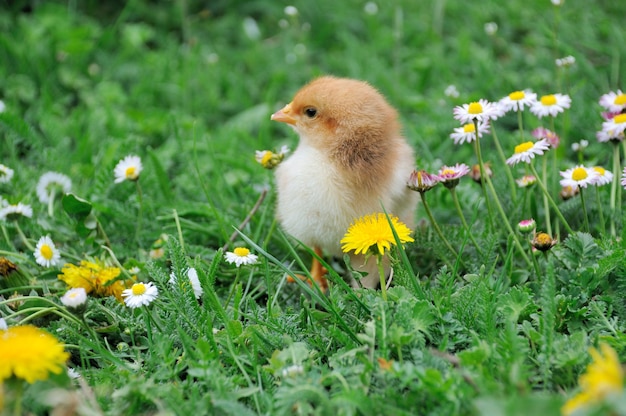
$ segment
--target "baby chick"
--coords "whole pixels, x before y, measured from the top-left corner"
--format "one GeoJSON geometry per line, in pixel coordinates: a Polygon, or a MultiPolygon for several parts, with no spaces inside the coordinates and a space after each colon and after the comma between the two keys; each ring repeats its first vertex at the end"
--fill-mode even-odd
{"type": "MultiPolygon", "coordinates": [[[[382,207],[410,227],[414,222],[414,215],[418,194],[407,189],[406,182],[414,168],[413,151],[401,134],[397,113],[377,90],[364,81],[326,76],[314,80],[299,90],[290,103],[272,115],[271,119],[291,126],[299,136],[299,144],[291,156],[280,164],[275,171],[278,194],[277,217],[284,230],[303,243],[313,248],[318,255],[342,256],[340,241],[353,221],[363,216],[383,211],[382,207]]],[[[366,287],[375,288],[379,280],[375,259],[371,257],[366,264],[364,256],[352,255],[351,264],[357,270],[369,273],[361,282],[366,287]]],[[[323,286],[325,271],[314,257],[311,273],[312,277],[323,286]]]]}

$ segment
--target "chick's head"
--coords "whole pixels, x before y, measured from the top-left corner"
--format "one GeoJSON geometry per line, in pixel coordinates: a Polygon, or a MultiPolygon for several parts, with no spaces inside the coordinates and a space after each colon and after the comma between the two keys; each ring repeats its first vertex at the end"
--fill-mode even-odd
{"type": "Polygon", "coordinates": [[[271,116],[273,120],[286,123],[292,126],[299,135],[301,140],[311,146],[332,153],[338,151],[349,142],[351,146],[358,143],[378,141],[397,136],[399,129],[396,112],[379,92],[367,83],[360,81],[326,76],[314,80],[299,90],[291,102],[271,116]]]}

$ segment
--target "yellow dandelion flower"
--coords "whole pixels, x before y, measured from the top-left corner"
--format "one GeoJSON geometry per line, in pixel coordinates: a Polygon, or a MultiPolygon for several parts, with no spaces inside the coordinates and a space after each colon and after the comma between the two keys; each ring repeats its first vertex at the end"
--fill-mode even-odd
{"type": "Polygon", "coordinates": [[[63,370],[69,355],[58,340],[47,332],[31,325],[9,327],[5,330],[0,330],[0,357],[2,357],[2,364],[0,368],[0,383],[13,376],[24,380],[31,384],[39,380],[46,380],[51,373],[60,374],[63,370]]]}
{"type": "MultiPolygon", "coordinates": [[[[365,254],[369,252],[383,255],[386,249],[390,249],[391,245],[397,244],[387,217],[382,213],[378,213],[365,216],[358,219],[350,226],[341,241],[343,252],[348,252],[354,250],[356,254],[365,254]]],[[[411,230],[394,216],[389,216],[392,225],[402,243],[415,241],[410,236],[411,230]]]]}
{"type": "Polygon", "coordinates": [[[618,394],[622,392],[624,381],[624,374],[617,353],[608,344],[600,343],[600,353],[594,348],[590,348],[590,353],[592,357],[592,361],[587,367],[586,372],[579,377],[579,385],[582,391],[566,402],[560,411],[563,415],[567,416],[586,406],[598,403],[611,394],[618,394]]]}
{"type": "Polygon", "coordinates": [[[65,265],[58,276],[59,279],[63,281],[72,288],[84,288],[87,293],[102,297],[111,296],[115,296],[118,300],[122,301],[122,291],[126,288],[123,282],[117,279],[121,272],[119,268],[105,266],[101,261],[93,262],[82,260],[79,266],[72,264],[65,265]]]}

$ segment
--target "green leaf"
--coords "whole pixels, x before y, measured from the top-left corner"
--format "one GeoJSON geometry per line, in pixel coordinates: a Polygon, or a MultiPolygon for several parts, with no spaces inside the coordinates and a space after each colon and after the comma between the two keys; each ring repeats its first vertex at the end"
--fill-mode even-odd
{"type": "Polygon", "coordinates": [[[66,213],[77,221],[76,232],[83,238],[87,237],[97,226],[97,220],[95,216],[92,212],[93,207],[91,203],[73,194],[70,193],[63,196],[62,201],[62,205],[66,213]]]}
{"type": "Polygon", "coordinates": [[[64,209],[69,215],[74,217],[79,220],[83,220],[85,218],[91,213],[92,207],[91,203],[73,194],[69,193],[64,195],[62,199],[62,204],[64,209]]]}
{"type": "Polygon", "coordinates": [[[171,202],[175,200],[174,194],[172,191],[169,178],[160,160],[153,150],[149,150],[149,155],[153,166],[153,170],[156,176],[159,187],[164,199],[171,202]]]}

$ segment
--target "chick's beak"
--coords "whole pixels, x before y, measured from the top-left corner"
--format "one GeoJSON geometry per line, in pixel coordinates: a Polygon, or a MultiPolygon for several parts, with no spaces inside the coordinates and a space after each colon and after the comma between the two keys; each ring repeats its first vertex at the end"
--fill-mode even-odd
{"type": "Polygon", "coordinates": [[[291,116],[291,104],[288,104],[280,110],[271,115],[271,120],[282,122],[292,125],[296,125],[296,120],[295,118],[291,116]]]}

